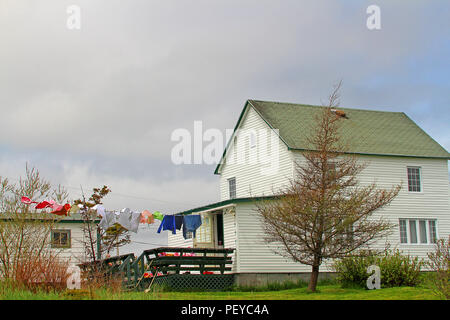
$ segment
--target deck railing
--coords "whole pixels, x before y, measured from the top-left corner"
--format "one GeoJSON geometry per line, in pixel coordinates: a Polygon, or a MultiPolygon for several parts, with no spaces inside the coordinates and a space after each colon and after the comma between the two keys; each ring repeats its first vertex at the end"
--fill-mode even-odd
{"type": "Polygon", "coordinates": [[[210,274],[218,271],[222,275],[227,271],[231,271],[232,260],[231,255],[235,249],[186,248],[160,247],[146,250],[137,258],[132,254],[128,254],[96,261],[95,263],[85,263],[79,265],[83,271],[93,270],[94,268],[110,275],[116,275],[122,278],[126,287],[130,289],[142,288],[143,278],[153,278],[160,275],[177,274],[189,274],[193,273],[206,274],[210,274]]]}

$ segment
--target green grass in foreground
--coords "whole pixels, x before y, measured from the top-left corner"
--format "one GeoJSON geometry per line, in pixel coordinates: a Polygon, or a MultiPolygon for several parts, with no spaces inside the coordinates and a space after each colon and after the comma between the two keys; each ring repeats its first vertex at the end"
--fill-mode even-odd
{"type": "Polygon", "coordinates": [[[308,292],[306,288],[299,288],[275,291],[262,291],[254,292],[250,291],[206,292],[153,292],[149,293],[139,292],[112,292],[109,290],[96,290],[91,296],[88,291],[69,291],[58,293],[50,293],[40,292],[35,294],[29,291],[17,290],[9,290],[5,288],[0,288],[0,299],[5,300],[72,300],[70,299],[95,300],[431,300],[438,299],[431,290],[421,287],[406,287],[386,288],[378,290],[369,290],[357,288],[342,288],[338,285],[324,285],[318,287],[319,292],[313,293],[308,292]]]}

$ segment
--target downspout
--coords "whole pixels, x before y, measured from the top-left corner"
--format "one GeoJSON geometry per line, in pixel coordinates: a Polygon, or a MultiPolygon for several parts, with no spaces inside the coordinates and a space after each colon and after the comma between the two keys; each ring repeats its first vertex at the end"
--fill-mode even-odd
{"type": "Polygon", "coordinates": [[[100,260],[101,260],[101,240],[100,227],[97,226],[97,235],[96,239],[97,247],[97,259],[100,260]]]}

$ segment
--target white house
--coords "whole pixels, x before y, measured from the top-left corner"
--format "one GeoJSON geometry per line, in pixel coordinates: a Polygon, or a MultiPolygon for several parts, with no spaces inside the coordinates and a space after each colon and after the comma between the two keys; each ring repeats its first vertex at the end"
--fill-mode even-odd
{"type": "MultiPolygon", "coordinates": [[[[294,165],[296,161],[303,161],[301,151],[305,149],[305,138],[309,131],[315,114],[319,112],[321,107],[296,104],[248,100],[245,105],[215,173],[220,176],[220,202],[188,210],[180,213],[202,213],[203,222],[194,239],[185,240],[180,232],[175,235],[169,234],[169,247],[193,247],[234,248],[232,272],[236,274],[238,284],[262,283],[283,279],[292,279],[310,271],[312,267],[285,259],[271,250],[277,247],[263,242],[263,232],[255,208],[255,203],[263,198],[270,197],[275,191],[284,186],[294,177],[294,165]]],[[[450,235],[450,214],[448,161],[450,154],[402,112],[388,112],[343,108],[338,108],[347,114],[342,129],[343,136],[352,138],[351,153],[358,155],[359,159],[369,164],[359,177],[360,184],[376,182],[378,186],[388,189],[403,182],[402,190],[390,205],[377,211],[374,215],[382,215],[397,226],[394,232],[383,240],[373,243],[372,247],[383,248],[387,242],[403,251],[424,258],[433,247],[435,240],[450,235]]],[[[321,272],[330,272],[330,268],[325,264],[321,266],[321,272]]]]}

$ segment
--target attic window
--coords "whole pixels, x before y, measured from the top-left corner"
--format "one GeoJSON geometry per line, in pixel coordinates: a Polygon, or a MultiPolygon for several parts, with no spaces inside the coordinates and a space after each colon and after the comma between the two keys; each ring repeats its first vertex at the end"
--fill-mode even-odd
{"type": "Polygon", "coordinates": [[[251,132],[249,136],[250,146],[250,148],[252,148],[256,147],[256,134],[253,132],[251,132]]]}
{"type": "Polygon", "coordinates": [[[341,110],[335,109],[331,109],[331,112],[335,113],[337,116],[348,119],[348,118],[345,112],[341,110]]]}

